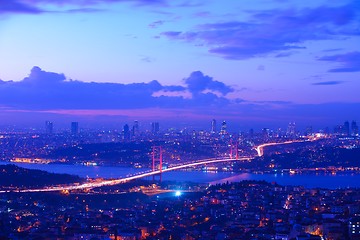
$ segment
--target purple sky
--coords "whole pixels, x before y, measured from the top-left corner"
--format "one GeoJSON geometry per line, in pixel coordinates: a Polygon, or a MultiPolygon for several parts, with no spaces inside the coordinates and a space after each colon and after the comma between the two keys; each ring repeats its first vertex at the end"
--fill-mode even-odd
{"type": "Polygon", "coordinates": [[[295,121],[301,126],[312,125],[318,127],[338,125],[347,120],[360,120],[360,0],[318,0],[308,1],[286,0],[232,0],[226,1],[152,0],[0,0],[0,116],[3,126],[10,123],[23,124],[41,123],[47,120],[58,122],[77,121],[107,124],[131,122],[136,119],[143,122],[162,121],[170,125],[190,125],[209,127],[211,119],[226,120],[238,129],[269,127],[285,127],[288,122],[295,121]]]}

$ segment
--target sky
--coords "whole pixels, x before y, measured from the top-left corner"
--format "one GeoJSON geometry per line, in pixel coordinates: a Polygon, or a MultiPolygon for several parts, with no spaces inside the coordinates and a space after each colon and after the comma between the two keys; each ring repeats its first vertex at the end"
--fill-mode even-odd
{"type": "Polygon", "coordinates": [[[333,126],[347,121],[360,120],[360,0],[314,0],[310,1],[294,0],[230,0],[226,1],[210,0],[205,1],[187,0],[0,0],[0,125],[13,124],[43,124],[46,119],[60,124],[73,121],[96,124],[117,124],[132,123],[135,119],[145,124],[156,120],[163,126],[191,126],[198,128],[210,129],[211,119],[226,120],[233,130],[268,127],[285,127],[290,122],[296,122],[300,126],[311,125],[317,127],[333,126]]]}

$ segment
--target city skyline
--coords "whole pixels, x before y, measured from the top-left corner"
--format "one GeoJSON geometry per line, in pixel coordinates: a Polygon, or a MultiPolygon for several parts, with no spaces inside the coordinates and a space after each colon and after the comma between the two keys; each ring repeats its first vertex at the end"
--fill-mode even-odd
{"type": "Polygon", "coordinates": [[[42,126],[44,121],[57,122],[73,121],[99,123],[131,122],[135,119],[144,122],[155,122],[163,119],[168,123],[182,125],[190,124],[207,126],[211,119],[257,128],[283,126],[290,122],[318,127],[333,126],[348,121],[360,119],[359,74],[360,70],[359,31],[357,25],[360,17],[359,2],[354,0],[329,2],[320,0],[309,3],[294,1],[229,1],[226,5],[215,1],[131,1],[67,1],[41,0],[37,1],[21,0],[0,1],[0,51],[4,60],[0,64],[0,116],[3,124],[38,124],[42,126]]]}

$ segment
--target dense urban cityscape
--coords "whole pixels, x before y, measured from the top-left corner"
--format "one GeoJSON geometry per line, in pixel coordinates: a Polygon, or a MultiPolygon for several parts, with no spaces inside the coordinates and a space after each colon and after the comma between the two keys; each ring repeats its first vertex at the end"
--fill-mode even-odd
{"type": "Polygon", "coordinates": [[[292,121],[284,130],[264,128],[259,131],[229,132],[226,120],[219,123],[213,118],[207,130],[175,129],[162,129],[159,122],[153,122],[147,130],[136,120],[133,125],[125,124],[121,130],[89,130],[81,128],[81,123],[72,121],[67,131],[56,130],[54,123],[46,120],[43,128],[28,130],[3,130],[0,135],[1,149],[0,182],[1,238],[6,239],[210,239],[360,239],[360,187],[338,186],[309,188],[291,183],[284,185],[271,181],[245,179],[233,182],[231,177],[221,181],[198,181],[190,178],[174,180],[162,179],[162,175],[174,168],[168,175],[199,173],[228,174],[234,175],[248,173],[263,176],[267,174],[296,175],[305,178],[313,175],[334,177],[360,175],[360,142],[359,131],[356,121],[347,121],[330,129],[313,130],[310,126],[300,131],[292,121]],[[134,169],[139,171],[117,177],[85,177],[64,173],[52,173],[51,166],[56,168],[59,164],[76,168],[84,167],[89,169],[105,167],[134,169]],[[36,170],[36,166],[50,166],[50,172],[36,170]],[[35,166],[32,170],[28,165],[35,166]]]}

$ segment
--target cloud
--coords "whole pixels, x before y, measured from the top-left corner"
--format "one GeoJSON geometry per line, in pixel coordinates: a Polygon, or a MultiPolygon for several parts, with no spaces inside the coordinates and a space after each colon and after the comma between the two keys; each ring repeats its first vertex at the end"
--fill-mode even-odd
{"type": "Polygon", "coordinates": [[[275,53],[279,58],[287,55],[291,50],[304,49],[303,45],[306,41],[335,39],[341,36],[356,36],[360,35],[357,23],[359,21],[360,5],[358,1],[349,4],[335,7],[323,6],[315,8],[270,10],[253,12],[247,12],[251,14],[248,21],[232,21],[212,23],[199,25],[189,31],[167,31],[160,34],[172,40],[178,40],[188,42],[200,46],[205,46],[210,53],[214,54],[226,59],[238,60],[259,57],[268,56],[275,53]]]}
{"type": "Polygon", "coordinates": [[[157,21],[155,21],[153,22],[148,25],[150,28],[157,28],[165,23],[163,22],[165,21],[159,20],[157,21]]]}
{"type": "Polygon", "coordinates": [[[72,9],[64,11],[67,13],[92,13],[105,11],[103,9],[91,8],[75,8],[77,9],[72,9]]]}
{"type": "Polygon", "coordinates": [[[188,1],[185,1],[181,3],[178,5],[176,6],[183,7],[200,7],[204,5],[204,2],[202,1],[192,1],[186,0],[188,1]]]}
{"type": "Polygon", "coordinates": [[[282,52],[274,56],[277,58],[287,57],[292,55],[295,53],[293,52],[282,52]]]}
{"type": "Polygon", "coordinates": [[[323,82],[316,82],[311,84],[314,85],[318,85],[316,86],[322,85],[320,86],[327,85],[335,85],[342,84],[345,82],[343,81],[325,81],[323,82]]]}
{"type": "Polygon", "coordinates": [[[215,105],[229,101],[212,93],[202,93],[201,91],[206,89],[220,92],[224,94],[228,93],[232,89],[223,83],[218,81],[214,81],[211,77],[203,75],[201,72],[195,72],[190,75],[187,82],[187,86],[173,85],[166,86],[161,84],[155,80],[145,83],[130,83],[132,84],[84,82],[68,80],[64,74],[45,71],[38,67],[33,67],[28,77],[19,82],[9,81],[0,81],[0,105],[6,106],[17,109],[32,110],[65,109],[135,109],[153,108],[157,107],[162,108],[173,107],[177,108],[215,105]],[[183,91],[189,91],[196,94],[196,98],[185,98],[181,96],[183,91]],[[173,92],[172,96],[155,96],[155,93],[160,92],[173,92]]]}
{"type": "Polygon", "coordinates": [[[31,72],[29,76],[23,79],[23,83],[26,84],[41,85],[45,85],[45,86],[53,84],[55,84],[63,82],[66,78],[64,74],[60,74],[56,73],[43,71],[40,67],[39,67],[36,66],[31,69],[31,72]]]}
{"type": "Polygon", "coordinates": [[[81,6],[81,8],[66,10],[63,12],[70,13],[85,12],[89,13],[93,12],[102,11],[102,9],[91,8],[87,6],[94,6],[105,3],[109,4],[118,3],[129,3],[133,4],[137,6],[167,6],[166,0],[111,0],[0,0],[0,14],[33,14],[50,13],[55,11],[47,11],[44,7],[45,4],[51,5],[66,6],[81,6]]]}
{"type": "Polygon", "coordinates": [[[196,12],[194,15],[194,17],[204,18],[208,18],[211,17],[211,13],[208,11],[202,11],[200,12],[196,12]]]}
{"type": "MultiPolygon", "coordinates": [[[[184,81],[187,85],[188,86],[188,90],[195,96],[196,96],[200,93],[201,93],[205,90],[216,91],[214,92],[219,92],[223,95],[225,95],[233,91],[233,89],[229,86],[228,86],[221,82],[213,80],[214,79],[210,77],[205,75],[200,71],[195,71],[187,78],[184,79],[184,81]]],[[[211,97],[210,95],[206,95],[207,97],[211,97]]]]}
{"type": "Polygon", "coordinates": [[[189,77],[183,80],[184,85],[163,85],[155,80],[148,82],[124,84],[116,83],[102,83],[77,81],[66,78],[64,74],[45,71],[38,67],[33,67],[29,75],[21,81],[0,81],[0,115],[3,125],[7,120],[9,124],[38,123],[48,119],[67,122],[77,120],[87,122],[91,121],[98,126],[101,123],[111,123],[132,119],[152,120],[160,119],[170,125],[185,121],[192,122],[200,121],[206,123],[210,119],[224,119],[231,123],[245,125],[252,127],[278,127],[286,124],[290,121],[304,122],[306,124],[325,124],[342,122],[346,119],[360,119],[359,107],[360,103],[297,104],[289,102],[273,101],[248,101],[240,98],[230,99],[223,95],[235,90],[223,83],[215,80],[199,71],[192,72],[189,77]]]}
{"type": "Polygon", "coordinates": [[[21,1],[30,4],[41,4],[46,3],[46,4],[67,5],[72,5],[85,6],[101,4],[106,3],[113,3],[130,2],[134,3],[138,5],[166,5],[168,1],[164,0],[23,0],[21,1]]]}
{"type": "Polygon", "coordinates": [[[328,56],[324,56],[318,59],[318,60],[323,61],[336,62],[342,64],[342,66],[337,68],[330,69],[329,72],[356,72],[360,71],[360,52],[356,51],[352,52],[351,52],[343,54],[332,55],[328,56]]]}
{"type": "Polygon", "coordinates": [[[156,59],[148,56],[142,56],[142,58],[140,60],[144,62],[149,63],[156,61],[156,59]]]}
{"type": "Polygon", "coordinates": [[[259,65],[257,68],[257,70],[262,71],[266,70],[265,69],[265,66],[263,65],[259,65]]]}
{"type": "Polygon", "coordinates": [[[322,51],[324,52],[332,52],[344,50],[341,48],[330,48],[332,49],[326,49],[322,51]]]}
{"type": "Polygon", "coordinates": [[[0,0],[0,14],[18,13],[37,14],[41,13],[44,11],[39,8],[33,5],[22,2],[24,1],[16,0],[0,0]]]}

